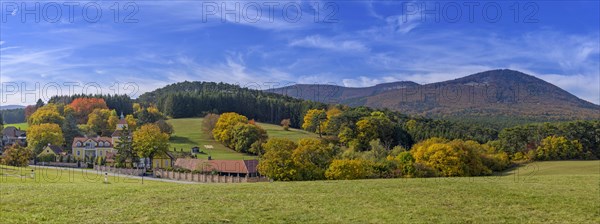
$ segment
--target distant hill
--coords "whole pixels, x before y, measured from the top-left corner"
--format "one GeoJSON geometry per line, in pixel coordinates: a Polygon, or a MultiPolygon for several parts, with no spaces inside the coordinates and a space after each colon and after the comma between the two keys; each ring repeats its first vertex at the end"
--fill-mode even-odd
{"type": "Polygon", "coordinates": [[[339,103],[357,106],[364,104],[360,101],[367,97],[379,94],[388,91],[421,86],[415,82],[405,81],[399,82],[385,83],[374,86],[361,88],[344,87],[333,85],[320,85],[302,84],[267,90],[265,91],[284,95],[309,100],[327,103],[339,103]]]}
{"type": "Polygon", "coordinates": [[[1,105],[0,108],[0,110],[4,110],[19,109],[25,108],[25,106],[19,105],[1,105]]]}
{"type": "Polygon", "coordinates": [[[326,108],[325,104],[318,102],[308,101],[247,88],[243,88],[237,85],[223,83],[205,82],[190,82],[186,81],[168,85],[150,92],[145,93],[138,97],[137,101],[144,104],[155,104],[164,114],[173,118],[184,118],[204,116],[207,113],[215,113],[234,112],[239,113],[257,121],[274,124],[278,124],[284,119],[291,119],[291,127],[300,127],[305,112],[311,108],[326,108]]]}
{"type": "Polygon", "coordinates": [[[422,85],[412,82],[401,82],[387,83],[365,88],[352,88],[330,85],[296,85],[275,89],[266,90],[270,92],[305,99],[329,103],[339,103],[354,106],[367,106],[377,108],[386,108],[409,114],[437,118],[444,118],[452,120],[461,120],[488,121],[495,123],[513,124],[531,122],[572,120],[577,119],[600,119],[600,106],[585,101],[554,85],[533,76],[517,71],[504,69],[487,71],[452,80],[422,85]]]}

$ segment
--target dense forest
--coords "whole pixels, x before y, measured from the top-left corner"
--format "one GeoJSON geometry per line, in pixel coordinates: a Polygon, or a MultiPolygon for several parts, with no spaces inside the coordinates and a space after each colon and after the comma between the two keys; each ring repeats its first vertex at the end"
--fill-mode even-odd
{"type": "Polygon", "coordinates": [[[99,95],[101,94],[93,95],[76,94],[69,96],[54,96],[49,99],[48,103],[55,104],[61,104],[68,105],[74,100],[78,98],[96,98],[103,99],[106,103],[109,109],[114,110],[119,114],[123,113],[124,114],[133,114],[134,111],[133,106],[134,100],[129,97],[130,96],[124,95],[99,95]]]}
{"type": "Polygon", "coordinates": [[[296,99],[271,93],[266,93],[261,91],[244,88],[234,85],[222,83],[202,82],[182,82],[167,86],[142,95],[137,99],[142,105],[155,104],[166,115],[174,118],[193,117],[203,116],[209,113],[237,112],[257,121],[277,124],[284,119],[290,119],[292,127],[300,127],[303,115],[308,110],[312,108],[326,108],[326,104],[315,102],[296,99]]]}
{"type": "Polygon", "coordinates": [[[24,108],[20,108],[18,109],[14,109],[4,110],[0,111],[2,118],[5,124],[10,124],[21,123],[25,122],[25,110],[24,108]]]}

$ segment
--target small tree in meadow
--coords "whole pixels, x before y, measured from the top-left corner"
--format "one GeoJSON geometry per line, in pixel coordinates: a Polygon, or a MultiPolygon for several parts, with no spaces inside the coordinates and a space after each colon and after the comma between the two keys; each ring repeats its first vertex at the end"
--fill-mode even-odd
{"type": "Polygon", "coordinates": [[[291,122],[290,119],[284,119],[281,121],[281,125],[285,131],[289,131],[290,126],[291,122]]]}

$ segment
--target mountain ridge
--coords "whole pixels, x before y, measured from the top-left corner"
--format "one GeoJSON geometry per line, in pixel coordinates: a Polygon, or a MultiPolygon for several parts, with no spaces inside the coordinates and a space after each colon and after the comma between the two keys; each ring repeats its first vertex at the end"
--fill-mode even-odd
{"type": "Polygon", "coordinates": [[[344,104],[352,106],[367,106],[381,109],[386,108],[413,115],[419,115],[435,118],[457,118],[464,119],[493,117],[525,117],[534,120],[546,121],[584,119],[600,119],[600,106],[584,100],[550,83],[531,75],[518,71],[506,69],[498,69],[481,72],[450,80],[420,85],[416,83],[408,81],[384,83],[369,87],[356,88],[328,85],[318,85],[302,84],[266,90],[268,92],[276,93],[293,97],[322,102],[344,104]]]}

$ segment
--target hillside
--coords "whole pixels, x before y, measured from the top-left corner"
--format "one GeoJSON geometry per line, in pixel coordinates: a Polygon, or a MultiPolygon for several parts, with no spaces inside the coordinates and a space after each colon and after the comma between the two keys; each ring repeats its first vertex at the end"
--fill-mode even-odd
{"type": "MultiPolygon", "coordinates": [[[[213,159],[244,159],[253,158],[256,156],[240,153],[226,147],[212,138],[202,131],[202,118],[182,118],[180,119],[171,119],[167,121],[173,125],[175,132],[170,139],[170,149],[179,151],[183,149],[185,152],[189,152],[193,146],[198,146],[207,154],[200,154],[199,158],[207,158],[210,153],[213,159]],[[212,145],[214,148],[210,150],[205,150],[203,145],[212,145]]],[[[304,138],[316,137],[316,134],[311,133],[296,129],[290,129],[290,131],[284,131],[281,126],[262,123],[257,124],[266,130],[270,138],[277,137],[290,139],[295,141],[304,138]]]]}
{"type": "Polygon", "coordinates": [[[316,102],[301,100],[277,94],[263,92],[230,84],[209,82],[190,82],[186,81],[169,85],[150,92],[144,93],[137,99],[140,103],[156,105],[165,115],[175,118],[201,117],[208,113],[213,113],[236,112],[256,121],[265,123],[278,124],[284,119],[291,119],[291,127],[300,127],[304,113],[311,108],[325,108],[325,104],[316,102]]]}
{"type": "Polygon", "coordinates": [[[47,175],[38,175],[35,182],[28,178],[30,168],[15,170],[9,167],[0,167],[0,186],[2,193],[0,200],[0,219],[5,223],[38,223],[51,221],[60,223],[97,222],[120,223],[124,222],[175,223],[350,223],[599,223],[600,219],[598,215],[600,178],[598,161],[562,161],[533,163],[498,176],[453,178],[379,179],[348,181],[319,181],[230,184],[180,184],[110,177],[110,184],[102,184],[102,176],[93,174],[83,175],[77,172],[58,176],[55,170],[36,170],[47,175]],[[69,197],[65,197],[65,192],[69,192],[69,197]]]}
{"type": "Polygon", "coordinates": [[[300,84],[284,87],[266,90],[266,92],[270,92],[302,99],[322,102],[327,103],[339,103],[357,106],[361,105],[361,99],[389,91],[419,86],[419,84],[408,81],[400,81],[402,82],[385,83],[374,86],[361,88],[344,87],[333,85],[322,85],[300,84]]]}
{"type": "Polygon", "coordinates": [[[317,100],[324,102],[337,102],[354,106],[367,106],[377,108],[387,108],[409,114],[437,118],[483,120],[497,120],[497,122],[515,121],[530,122],[553,121],[580,119],[600,119],[600,106],[582,100],[562,89],[533,76],[517,71],[504,69],[487,71],[452,80],[422,85],[410,82],[402,82],[383,84],[366,88],[349,88],[337,86],[299,85],[269,90],[269,92],[277,93],[299,98],[317,100]]]}

